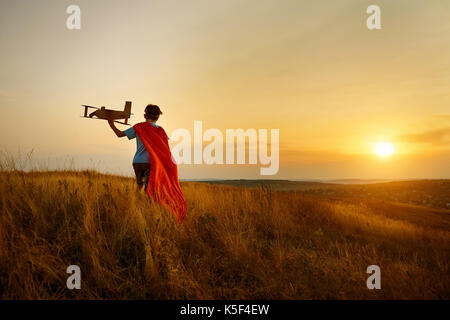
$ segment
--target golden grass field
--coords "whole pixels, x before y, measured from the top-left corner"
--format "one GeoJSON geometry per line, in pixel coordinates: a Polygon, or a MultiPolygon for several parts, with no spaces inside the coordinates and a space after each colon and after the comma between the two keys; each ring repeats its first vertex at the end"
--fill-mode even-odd
{"type": "Polygon", "coordinates": [[[450,210],[430,208],[408,204],[381,201],[308,195],[293,191],[276,191],[265,188],[244,188],[183,181],[182,188],[187,200],[188,209],[186,221],[179,226],[172,215],[149,200],[145,194],[135,192],[134,179],[85,171],[32,172],[5,170],[0,173],[0,298],[6,299],[450,299],[450,210]],[[381,290],[368,290],[366,286],[366,268],[373,263],[381,267],[381,290]],[[81,267],[81,290],[66,289],[66,268],[73,263],[81,267]]]}

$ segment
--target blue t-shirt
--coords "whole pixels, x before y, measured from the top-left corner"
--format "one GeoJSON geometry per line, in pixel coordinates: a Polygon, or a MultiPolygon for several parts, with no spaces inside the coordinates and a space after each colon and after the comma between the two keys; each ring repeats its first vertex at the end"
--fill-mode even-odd
{"type": "MultiPolygon", "coordinates": [[[[133,159],[133,163],[150,163],[149,156],[147,151],[144,145],[137,134],[136,133],[133,127],[130,128],[124,131],[125,135],[127,136],[129,140],[136,138],[137,144],[137,150],[133,159]]],[[[151,122],[150,123],[155,127],[159,128],[159,126],[151,122]]]]}

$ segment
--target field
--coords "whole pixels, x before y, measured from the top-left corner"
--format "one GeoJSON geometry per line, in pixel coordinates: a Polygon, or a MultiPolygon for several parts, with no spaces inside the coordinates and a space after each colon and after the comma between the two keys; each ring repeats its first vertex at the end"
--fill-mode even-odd
{"type": "Polygon", "coordinates": [[[269,188],[273,190],[288,191],[297,191],[303,194],[325,196],[328,198],[339,198],[343,197],[347,198],[370,199],[411,204],[440,209],[450,209],[450,180],[420,180],[400,181],[382,182],[359,180],[344,180],[339,184],[327,182],[290,181],[288,180],[213,180],[206,182],[216,184],[221,184],[233,186],[258,187],[269,188]]]}
{"type": "Polygon", "coordinates": [[[333,185],[334,190],[311,188],[291,190],[261,186],[247,187],[195,182],[182,182],[188,206],[187,218],[181,226],[177,224],[171,214],[150,201],[145,194],[136,192],[133,179],[89,171],[31,172],[4,170],[0,175],[0,298],[5,299],[347,299],[450,299],[450,211],[445,206],[404,200],[415,197],[408,190],[417,190],[416,194],[426,194],[446,199],[449,181],[436,181],[441,188],[439,192],[427,182],[403,182],[388,189],[378,186],[358,186],[362,192],[348,194],[349,186],[333,185]],[[381,290],[369,290],[366,286],[366,267],[374,264],[381,267],[381,290]],[[80,291],[66,289],[67,266],[80,265],[82,282],[80,291]],[[366,195],[375,192],[360,188],[376,188],[390,197],[366,195]]]}

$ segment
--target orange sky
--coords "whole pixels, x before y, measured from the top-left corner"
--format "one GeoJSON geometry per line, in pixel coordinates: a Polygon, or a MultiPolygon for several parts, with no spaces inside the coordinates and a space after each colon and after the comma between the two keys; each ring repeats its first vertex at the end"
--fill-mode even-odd
{"type": "MultiPolygon", "coordinates": [[[[169,134],[178,127],[193,130],[194,120],[202,120],[204,128],[280,129],[280,171],[273,178],[450,178],[450,41],[450,6],[448,1],[375,1],[382,9],[382,30],[369,31],[366,27],[366,8],[374,1],[197,1],[76,1],[82,12],[82,29],[71,31],[66,28],[66,9],[73,1],[37,1],[8,0],[0,2],[0,107],[3,115],[0,121],[0,147],[13,153],[34,149],[36,160],[47,161],[50,167],[63,165],[71,158],[77,167],[93,166],[102,171],[130,174],[135,142],[116,138],[106,123],[81,118],[81,104],[102,105],[121,109],[126,100],[134,101],[132,123],[140,122],[146,103],[158,104],[164,113],[159,122],[169,134]],[[398,152],[384,159],[372,154],[372,144],[379,141],[393,142],[398,152]]],[[[181,165],[180,178],[268,178],[259,175],[259,166],[235,165],[181,165]]]]}

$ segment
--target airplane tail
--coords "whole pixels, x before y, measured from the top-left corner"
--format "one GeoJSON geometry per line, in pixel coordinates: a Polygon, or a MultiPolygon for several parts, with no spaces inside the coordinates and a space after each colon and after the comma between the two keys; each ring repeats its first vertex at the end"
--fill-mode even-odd
{"type": "Polygon", "coordinates": [[[131,108],[132,102],[130,101],[126,101],[124,109],[124,113],[129,117],[131,113],[131,108]]]}

